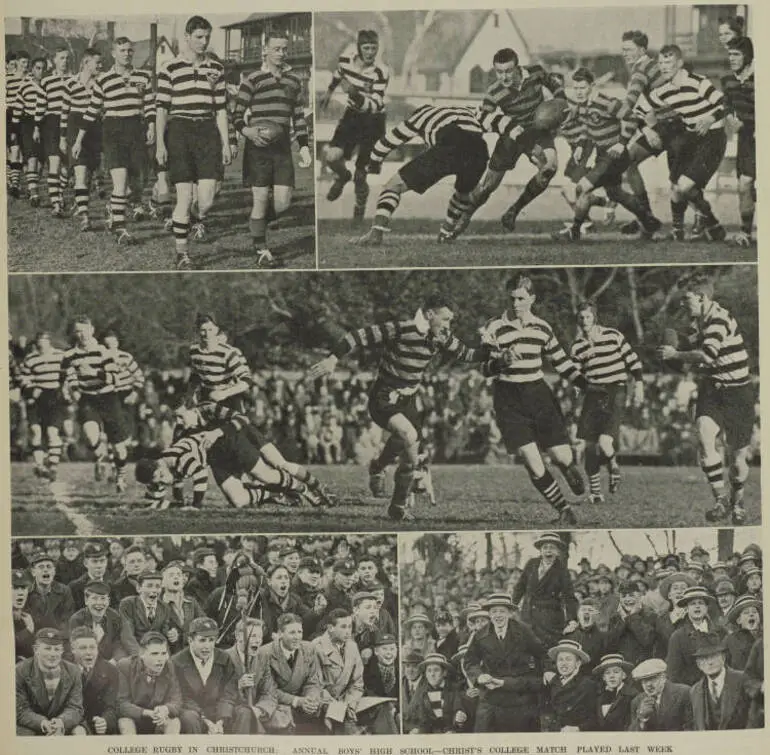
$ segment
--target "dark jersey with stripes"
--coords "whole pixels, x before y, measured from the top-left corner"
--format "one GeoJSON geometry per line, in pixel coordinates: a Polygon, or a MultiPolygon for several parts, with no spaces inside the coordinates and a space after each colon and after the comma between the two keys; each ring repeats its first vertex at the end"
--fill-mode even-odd
{"type": "Polygon", "coordinates": [[[356,51],[351,54],[340,55],[337,68],[333,75],[329,89],[334,90],[343,81],[364,95],[363,103],[356,104],[348,97],[346,108],[357,112],[376,113],[384,110],[384,96],[389,82],[390,74],[388,67],[379,62],[366,65],[356,51]]]}
{"type": "Polygon", "coordinates": [[[629,81],[623,103],[623,108],[621,112],[622,128],[622,141],[626,143],[637,129],[638,123],[634,116],[634,112],[637,102],[642,95],[647,96],[649,92],[665,83],[656,60],[646,54],[636,61],[631,68],[629,81]]]}
{"type": "Polygon", "coordinates": [[[13,75],[6,78],[6,96],[5,103],[6,111],[11,113],[13,116],[13,111],[18,93],[24,79],[21,75],[13,75]]]}
{"type": "MultiPolygon", "coordinates": [[[[208,488],[208,463],[206,453],[203,447],[200,435],[186,435],[178,439],[170,446],[163,451],[160,458],[168,467],[174,478],[173,488],[181,490],[186,479],[191,479],[193,483],[193,490],[196,498],[203,499],[208,488]]],[[[159,503],[165,500],[168,486],[154,483],[148,486],[146,493],[146,499],[159,503]]]]}
{"type": "Polygon", "coordinates": [[[580,367],[582,373],[589,383],[601,385],[624,383],[629,373],[637,380],[642,380],[642,366],[639,357],[630,346],[621,332],[615,329],[597,325],[592,328],[589,334],[581,333],[572,345],[571,357],[580,367]]]}
{"type": "Polygon", "coordinates": [[[66,352],[58,349],[53,349],[46,353],[35,350],[25,357],[19,368],[19,381],[23,390],[30,391],[37,389],[46,390],[60,390],[62,383],[62,361],[66,352]]]}
{"type": "Polygon", "coordinates": [[[420,138],[430,147],[436,146],[442,128],[453,127],[475,134],[481,135],[488,132],[499,133],[504,139],[516,125],[514,119],[505,115],[489,113],[480,113],[471,107],[449,106],[436,106],[425,104],[414,111],[408,118],[392,128],[373,147],[371,161],[382,162],[391,151],[415,138],[420,138]]]}
{"type": "Polygon", "coordinates": [[[121,75],[114,67],[97,77],[92,90],[90,103],[84,118],[88,122],[96,121],[99,115],[105,118],[121,118],[143,116],[149,122],[153,122],[155,117],[155,95],[153,91],[151,75],[148,71],[133,68],[121,75]]]}
{"type": "Polygon", "coordinates": [[[731,73],[722,78],[722,87],[724,94],[725,110],[739,119],[743,124],[743,128],[753,131],[755,127],[755,81],[753,65],[739,74],[731,73]]]}
{"type": "Polygon", "coordinates": [[[580,119],[568,116],[561,124],[558,132],[568,143],[573,149],[588,139],[585,126],[580,119]]]}
{"type": "Polygon", "coordinates": [[[619,99],[605,95],[600,92],[595,92],[588,101],[581,103],[572,103],[566,124],[563,124],[562,129],[567,128],[576,123],[582,125],[586,136],[595,144],[598,149],[605,150],[619,142],[621,134],[621,124],[618,117],[622,107],[622,103],[619,99]]]}
{"type": "Polygon", "coordinates": [[[481,105],[484,112],[492,113],[498,110],[513,118],[516,124],[526,128],[532,125],[536,109],[545,99],[543,88],[547,89],[555,96],[564,97],[563,85],[560,77],[547,73],[543,67],[539,65],[522,66],[522,77],[518,85],[508,86],[497,80],[488,88],[481,105]]]}
{"type": "Polygon", "coordinates": [[[18,123],[22,117],[35,117],[40,101],[45,99],[45,94],[39,82],[30,75],[23,80],[18,90],[13,110],[13,122],[18,123]]]}
{"type": "Polygon", "coordinates": [[[515,358],[511,365],[503,367],[496,376],[497,380],[515,383],[529,383],[544,379],[543,358],[547,358],[561,377],[572,380],[580,374],[578,367],[567,355],[547,322],[535,316],[523,321],[519,318],[510,318],[506,311],[501,316],[488,321],[482,332],[482,341],[493,349],[502,351],[511,350],[515,358]]]}
{"type": "Polygon", "coordinates": [[[444,342],[433,337],[422,314],[418,313],[414,319],[403,321],[390,321],[377,325],[372,325],[347,333],[333,351],[336,356],[341,357],[360,348],[365,349],[382,346],[383,350],[378,369],[378,378],[397,388],[410,392],[417,390],[431,362],[439,355],[465,362],[480,362],[486,357],[483,350],[469,348],[451,334],[444,342]]]}
{"type": "Polygon", "coordinates": [[[205,349],[198,343],[191,344],[189,359],[193,377],[206,393],[218,388],[222,388],[241,381],[248,381],[251,376],[250,370],[242,353],[239,349],[229,344],[219,344],[210,349],[205,349]]]}
{"type": "Polygon", "coordinates": [[[673,111],[679,115],[687,130],[693,131],[697,122],[708,115],[715,119],[709,130],[721,130],[724,126],[724,98],[722,93],[715,88],[708,78],[681,69],[672,80],[651,91],[646,97],[641,97],[637,103],[637,110],[642,116],[651,110],[673,111]]]}
{"type": "Polygon", "coordinates": [[[226,108],[226,84],[224,68],[222,64],[212,58],[207,58],[198,64],[188,61],[180,56],[160,67],[157,78],[156,107],[167,110],[171,118],[180,117],[197,118],[211,116],[226,108]]]}
{"type": "Polygon", "coordinates": [[[246,111],[249,110],[249,123],[262,119],[274,121],[288,129],[293,125],[296,138],[300,146],[308,146],[309,135],[303,107],[303,87],[301,79],[288,67],[277,76],[272,72],[264,68],[253,73],[242,81],[237,95],[234,113],[234,123],[237,130],[241,132],[246,125],[246,111]]]}
{"type": "Polygon", "coordinates": [[[139,391],[143,388],[145,381],[144,375],[134,358],[128,351],[118,350],[111,352],[117,366],[115,381],[115,390],[118,392],[139,391]]]}
{"type": "Polygon", "coordinates": [[[63,382],[68,391],[77,390],[86,395],[93,396],[115,392],[115,382],[117,374],[117,365],[112,354],[106,347],[94,340],[91,344],[84,347],[75,346],[66,352],[62,361],[63,382]]]}
{"type": "Polygon", "coordinates": [[[710,361],[701,367],[702,374],[721,384],[729,386],[745,385],[750,381],[749,358],[740,328],[734,317],[724,307],[712,301],[702,317],[693,321],[687,336],[692,348],[702,350],[710,361]]]}
{"type": "Polygon", "coordinates": [[[51,115],[60,116],[62,111],[63,104],[70,74],[66,74],[52,73],[42,79],[41,86],[45,96],[38,103],[35,118],[36,122],[40,123],[46,115],[51,115]]]}
{"type": "Polygon", "coordinates": [[[70,78],[67,82],[62,106],[61,119],[61,125],[62,131],[66,133],[71,115],[84,116],[90,104],[92,88],[95,80],[91,80],[85,85],[78,76],[70,78]]]}

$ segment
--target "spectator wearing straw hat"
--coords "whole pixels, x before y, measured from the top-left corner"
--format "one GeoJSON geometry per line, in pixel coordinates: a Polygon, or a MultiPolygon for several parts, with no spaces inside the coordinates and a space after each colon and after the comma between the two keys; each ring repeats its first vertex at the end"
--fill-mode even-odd
{"type": "Polygon", "coordinates": [[[600,680],[596,702],[596,730],[601,731],[626,731],[631,723],[631,703],[638,692],[628,680],[633,666],[625,660],[621,654],[614,653],[603,656],[600,661],[593,669],[594,678],[600,680]]]}
{"type": "Polygon", "coordinates": [[[550,705],[550,728],[555,731],[566,732],[591,731],[595,729],[596,684],[591,677],[580,673],[581,665],[590,663],[590,657],[582,648],[579,643],[571,639],[563,639],[548,651],[548,656],[555,665],[556,675],[548,682],[548,698],[550,705]]]}
{"type": "Polygon", "coordinates": [[[427,615],[423,613],[414,613],[404,621],[404,633],[406,637],[402,650],[402,656],[410,652],[417,652],[425,656],[436,651],[435,640],[432,635],[434,628],[433,623],[427,615]]]}
{"type": "Polygon", "coordinates": [[[757,639],[762,639],[763,634],[762,619],[762,602],[749,595],[742,595],[733,605],[727,615],[728,622],[736,627],[735,631],[727,635],[725,642],[727,663],[730,668],[741,670],[745,668],[752,647],[757,639]]]}
{"type": "Polygon", "coordinates": [[[407,732],[411,734],[440,734],[464,731],[468,718],[467,714],[464,710],[460,691],[453,683],[453,668],[443,655],[436,653],[429,653],[420,665],[424,681],[419,687],[411,701],[408,717],[411,727],[407,732]]]}
{"type": "Polygon", "coordinates": [[[713,635],[717,640],[721,640],[725,633],[709,615],[709,609],[717,602],[706,588],[697,585],[686,590],[676,605],[687,608],[687,616],[673,633],[670,638],[666,660],[670,680],[674,683],[679,683],[691,686],[700,679],[700,673],[695,662],[694,654],[699,641],[706,635],[713,635]]]}
{"type": "Polygon", "coordinates": [[[744,673],[726,666],[726,649],[723,641],[707,636],[697,647],[694,654],[695,661],[702,675],[701,679],[691,688],[690,694],[693,713],[694,729],[699,731],[710,730],[733,730],[746,728],[750,705],[750,700],[744,688],[744,673]]]}
{"type": "Polygon", "coordinates": [[[472,634],[484,628],[489,622],[489,612],[483,609],[481,603],[477,601],[472,601],[462,610],[460,615],[461,625],[458,635],[458,640],[462,646],[467,644],[472,634]]]}
{"type": "Polygon", "coordinates": [[[656,639],[656,631],[655,627],[656,617],[654,613],[642,606],[642,594],[636,582],[628,581],[619,586],[620,604],[617,611],[611,618],[607,633],[606,647],[609,652],[619,653],[632,664],[636,665],[652,657],[656,639]]]}
{"type": "Polygon", "coordinates": [[[481,732],[533,732],[539,730],[539,699],[543,690],[542,667],[546,654],[546,648],[534,631],[514,617],[514,605],[508,594],[491,594],[482,605],[490,613],[490,624],[471,637],[465,661],[468,678],[481,690],[474,731],[481,732]]]}
{"type": "Polygon", "coordinates": [[[753,645],[745,668],[745,686],[746,692],[751,701],[747,724],[747,728],[763,728],[765,719],[764,712],[764,654],[763,641],[760,637],[753,645]]]}
{"type": "Polygon", "coordinates": [[[686,608],[678,606],[678,602],[687,589],[695,586],[695,582],[689,574],[677,571],[671,573],[662,580],[659,586],[659,591],[669,609],[665,613],[657,617],[655,626],[656,636],[656,642],[654,652],[655,657],[665,658],[671,636],[677,627],[681,625],[687,614],[686,608]]]}
{"type": "Polygon", "coordinates": [[[660,659],[648,659],[635,667],[632,672],[632,677],[643,689],[633,700],[631,706],[631,721],[628,731],[691,731],[693,727],[692,709],[689,686],[669,681],[666,662],[660,659]]]}
{"type": "Polygon", "coordinates": [[[119,613],[109,607],[110,586],[103,582],[90,582],[85,587],[84,593],[85,607],[73,614],[69,621],[69,633],[80,627],[87,627],[93,632],[97,640],[99,656],[106,661],[116,661],[128,654],[122,644],[123,621],[119,613]]]}
{"type": "Polygon", "coordinates": [[[577,625],[576,619],[577,605],[574,588],[566,564],[566,547],[560,536],[555,532],[545,532],[533,543],[540,552],[540,556],[529,560],[525,566],[521,576],[513,591],[513,602],[521,607],[522,620],[529,624],[544,644],[549,646],[555,644],[565,631],[573,631],[577,625]]]}

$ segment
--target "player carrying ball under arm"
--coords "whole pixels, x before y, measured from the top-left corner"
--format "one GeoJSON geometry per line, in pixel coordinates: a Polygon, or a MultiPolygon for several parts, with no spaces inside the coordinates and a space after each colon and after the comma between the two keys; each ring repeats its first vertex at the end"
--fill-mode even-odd
{"type": "Polygon", "coordinates": [[[335,90],[341,85],[348,96],[346,108],[324,153],[327,166],[336,175],[327,195],[327,201],[335,201],[340,197],[345,186],[353,176],[355,193],[354,219],[363,219],[369,194],[367,170],[371,152],[376,142],[384,136],[386,129],[386,117],[384,99],[390,76],[387,66],[376,60],[379,49],[379,37],[374,30],[359,30],[357,37],[357,53],[340,55],[338,66],[329,85],[320,102],[321,111],[326,109],[335,90]],[[355,172],[352,176],[345,164],[357,149],[355,172]]]}
{"type": "Polygon", "coordinates": [[[744,488],[749,471],[748,458],[755,417],[755,394],[749,369],[749,358],[739,325],[729,311],[713,300],[713,282],[705,276],[699,275],[684,283],[683,305],[691,318],[690,331],[675,344],[667,344],[658,349],[663,360],[679,360],[700,370],[696,411],[696,423],[700,444],[701,464],[715,498],[715,507],[706,512],[707,521],[719,522],[731,515],[733,524],[741,524],[745,521],[744,488]],[[721,435],[728,456],[731,491],[729,497],[725,490],[723,452],[717,445],[721,435]]]}
{"type": "Polygon", "coordinates": [[[156,159],[159,167],[168,167],[170,181],[176,188],[176,205],[171,216],[176,246],[176,269],[189,269],[188,241],[194,189],[197,185],[197,211],[199,223],[203,223],[215,199],[217,182],[222,164],[228,165],[231,159],[226,102],[226,85],[224,68],[221,63],[206,55],[212,31],[211,22],[200,16],[192,16],[185,25],[185,50],[159,70],[156,102],[156,120],[157,126],[156,159]]]}
{"type": "Polygon", "coordinates": [[[510,307],[500,316],[489,321],[483,328],[482,341],[492,348],[503,352],[503,358],[494,361],[498,373],[494,383],[494,405],[496,418],[507,452],[521,457],[534,486],[558,513],[555,524],[576,525],[576,517],[544,461],[541,450],[547,450],[575,495],[582,496],[585,490],[583,478],[576,464],[561,408],[544,378],[543,357],[547,357],[560,376],[569,379],[574,385],[583,388],[587,382],[576,365],[566,354],[556,338],[551,326],[531,311],[536,298],[532,281],[528,276],[516,274],[507,281],[506,290],[510,298],[510,307]]]}
{"type": "Polygon", "coordinates": [[[384,486],[384,472],[389,465],[399,461],[388,516],[394,520],[410,519],[411,515],[406,511],[407,501],[413,488],[419,460],[421,418],[415,397],[430,364],[439,354],[465,362],[481,362],[489,358],[489,349],[472,349],[464,345],[451,333],[450,326],[454,316],[451,305],[442,296],[428,297],[412,319],[401,321],[390,321],[349,332],[339,342],[331,355],[314,365],[308,373],[313,380],[333,373],[340,358],[358,349],[383,348],[377,375],[369,394],[369,412],[373,421],[391,434],[379,457],[369,465],[370,485],[373,495],[381,497],[384,486]]]}
{"type": "Polygon", "coordinates": [[[616,493],[620,482],[620,470],[616,456],[616,444],[626,400],[627,376],[631,375],[634,381],[634,404],[641,407],[645,398],[641,362],[620,331],[600,325],[594,303],[586,302],[579,307],[577,314],[579,333],[571,348],[571,358],[580,368],[587,382],[578,428],[577,437],[586,443],[585,466],[588,477],[591,503],[600,503],[604,500],[601,493],[600,468],[605,463],[609,473],[609,493],[616,493]]]}

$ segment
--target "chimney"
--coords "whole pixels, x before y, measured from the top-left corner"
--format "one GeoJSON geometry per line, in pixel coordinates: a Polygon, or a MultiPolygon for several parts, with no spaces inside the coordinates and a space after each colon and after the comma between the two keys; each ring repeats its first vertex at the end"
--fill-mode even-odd
{"type": "Polygon", "coordinates": [[[43,31],[44,19],[35,19],[35,33],[39,40],[43,38],[43,31]]]}
{"type": "Polygon", "coordinates": [[[115,21],[107,21],[107,38],[111,46],[114,41],[115,37],[115,21]]]}

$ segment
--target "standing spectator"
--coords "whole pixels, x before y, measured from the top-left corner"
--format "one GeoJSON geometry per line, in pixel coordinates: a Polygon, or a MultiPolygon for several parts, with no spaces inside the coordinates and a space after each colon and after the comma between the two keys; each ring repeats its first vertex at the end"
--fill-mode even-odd
{"type": "Polygon", "coordinates": [[[167,605],[159,601],[162,584],[162,576],[155,572],[145,572],[138,577],[139,594],[135,596],[128,596],[121,601],[119,611],[122,621],[122,629],[121,640],[123,647],[129,655],[137,655],[140,651],[141,646],[140,641],[145,634],[152,631],[166,635],[170,628],[171,610],[167,605]]]}
{"type": "Polygon", "coordinates": [[[162,590],[159,601],[169,607],[169,624],[167,635],[172,653],[181,651],[185,646],[190,625],[194,619],[203,617],[205,615],[202,608],[194,598],[184,595],[184,564],[180,561],[171,561],[162,570],[162,590]]]}
{"type": "Polygon", "coordinates": [[[125,656],[127,652],[122,645],[123,623],[121,616],[118,612],[109,607],[109,586],[103,582],[90,582],[85,589],[85,606],[70,617],[69,624],[69,631],[73,632],[79,628],[87,628],[93,633],[97,641],[99,656],[106,661],[115,661],[125,656]]]}
{"type": "Polygon", "coordinates": [[[72,539],[66,539],[63,541],[61,553],[56,563],[56,572],[58,580],[63,584],[69,585],[74,580],[81,576],[84,570],[84,560],[78,548],[78,542],[72,539]]]}
{"type": "Polygon", "coordinates": [[[758,638],[761,640],[763,635],[761,614],[762,608],[761,602],[749,595],[744,595],[737,600],[729,612],[727,617],[730,624],[736,627],[735,631],[727,635],[725,643],[727,665],[733,669],[742,670],[746,667],[751,649],[758,638]]]}
{"type": "Polygon", "coordinates": [[[122,555],[123,573],[112,585],[111,598],[111,607],[117,610],[121,602],[126,597],[138,595],[138,578],[146,569],[145,551],[142,545],[135,544],[125,549],[122,555]]]}
{"type": "Polygon", "coordinates": [[[600,659],[604,654],[607,641],[606,633],[601,631],[596,624],[598,613],[597,599],[591,598],[586,598],[580,602],[577,612],[577,628],[569,634],[569,638],[579,643],[583,650],[589,655],[590,663],[581,665],[581,671],[588,674],[591,669],[599,663],[600,659]]]}
{"type": "Polygon", "coordinates": [[[404,623],[404,632],[406,636],[403,646],[402,654],[405,655],[410,652],[417,652],[424,656],[436,652],[436,647],[435,640],[432,635],[434,628],[433,624],[426,614],[422,613],[415,613],[408,617],[404,623]]]}
{"type": "Polygon", "coordinates": [[[12,612],[15,642],[15,657],[16,661],[32,657],[33,653],[35,630],[34,620],[27,609],[27,602],[30,589],[33,583],[32,579],[26,570],[15,570],[12,575],[12,612]]]}
{"type": "Polygon", "coordinates": [[[463,731],[467,720],[467,715],[463,709],[461,692],[454,684],[452,679],[453,669],[442,654],[432,653],[427,655],[421,665],[424,682],[418,687],[410,704],[408,719],[411,727],[407,732],[411,734],[440,734],[463,731]]]}
{"type": "Polygon", "coordinates": [[[194,573],[185,586],[185,592],[197,601],[200,606],[208,605],[209,598],[218,586],[218,572],[219,566],[214,549],[204,547],[197,550],[193,553],[192,564],[194,573]]]}
{"type": "Polygon", "coordinates": [[[414,727],[414,722],[410,719],[408,714],[411,709],[411,704],[416,694],[418,687],[422,680],[422,663],[424,659],[423,655],[415,651],[409,651],[403,655],[403,677],[401,683],[401,702],[403,713],[403,728],[406,733],[414,727]]]}
{"type": "Polygon", "coordinates": [[[747,724],[747,728],[764,728],[764,656],[763,641],[760,637],[754,644],[750,652],[745,671],[745,682],[746,692],[751,701],[747,724]]]}
{"type": "Polygon", "coordinates": [[[85,605],[85,598],[84,594],[86,585],[92,582],[108,582],[106,575],[108,563],[106,547],[98,541],[86,544],[83,550],[83,565],[86,572],[69,582],[68,586],[72,595],[73,601],[76,609],[82,609],[85,605]]]}

